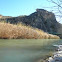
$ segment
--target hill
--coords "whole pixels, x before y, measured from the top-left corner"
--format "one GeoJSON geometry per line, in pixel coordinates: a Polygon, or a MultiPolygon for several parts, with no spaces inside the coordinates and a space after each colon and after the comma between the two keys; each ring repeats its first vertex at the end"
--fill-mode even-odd
{"type": "Polygon", "coordinates": [[[23,23],[27,25],[28,26],[29,25],[35,28],[37,28],[43,30],[45,32],[47,32],[51,34],[57,35],[61,37],[62,37],[62,23],[61,25],[58,21],[57,23],[54,13],[48,11],[43,9],[36,9],[36,12],[33,13],[27,16],[25,15],[26,16],[13,17],[2,19],[0,19],[1,22],[2,20],[8,23],[13,24],[17,24],[22,22],[23,23]]]}

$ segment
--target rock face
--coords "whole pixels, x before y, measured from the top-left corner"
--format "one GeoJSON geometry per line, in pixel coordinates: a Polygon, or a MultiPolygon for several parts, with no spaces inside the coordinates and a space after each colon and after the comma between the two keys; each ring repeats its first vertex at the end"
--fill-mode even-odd
{"type": "Polygon", "coordinates": [[[60,33],[59,28],[61,29],[62,25],[56,21],[55,15],[51,12],[49,12],[43,9],[36,9],[36,12],[33,13],[28,16],[14,17],[8,18],[7,17],[6,22],[9,22],[13,24],[16,24],[21,22],[27,25],[29,25],[33,27],[41,29],[46,32],[51,33],[60,33]]]}

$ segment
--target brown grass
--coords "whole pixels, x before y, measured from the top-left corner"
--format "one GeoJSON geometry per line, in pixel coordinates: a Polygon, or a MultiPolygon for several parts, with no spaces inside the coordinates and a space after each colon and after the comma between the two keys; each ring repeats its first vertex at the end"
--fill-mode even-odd
{"type": "Polygon", "coordinates": [[[10,24],[8,23],[1,23],[0,21],[0,38],[7,39],[17,39],[21,38],[26,39],[59,39],[59,37],[58,36],[46,33],[41,30],[32,28],[32,27],[21,25],[23,24],[17,25],[10,24]]]}

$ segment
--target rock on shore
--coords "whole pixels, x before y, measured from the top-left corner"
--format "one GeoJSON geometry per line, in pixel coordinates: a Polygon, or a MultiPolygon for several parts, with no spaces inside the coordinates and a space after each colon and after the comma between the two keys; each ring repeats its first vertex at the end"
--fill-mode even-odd
{"type": "Polygon", "coordinates": [[[55,53],[54,54],[51,58],[50,56],[48,62],[62,62],[62,45],[57,45],[58,49],[59,50],[55,53]]]}

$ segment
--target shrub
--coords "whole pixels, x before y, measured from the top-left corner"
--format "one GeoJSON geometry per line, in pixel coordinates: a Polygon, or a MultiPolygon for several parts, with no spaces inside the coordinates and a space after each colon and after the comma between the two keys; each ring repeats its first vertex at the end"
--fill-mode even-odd
{"type": "Polygon", "coordinates": [[[59,37],[51,34],[46,33],[41,30],[33,28],[29,26],[26,26],[22,24],[18,25],[14,25],[9,23],[1,23],[0,21],[0,38],[9,39],[17,39],[21,38],[26,39],[52,39],[50,38],[55,39],[59,39],[59,37]]]}

